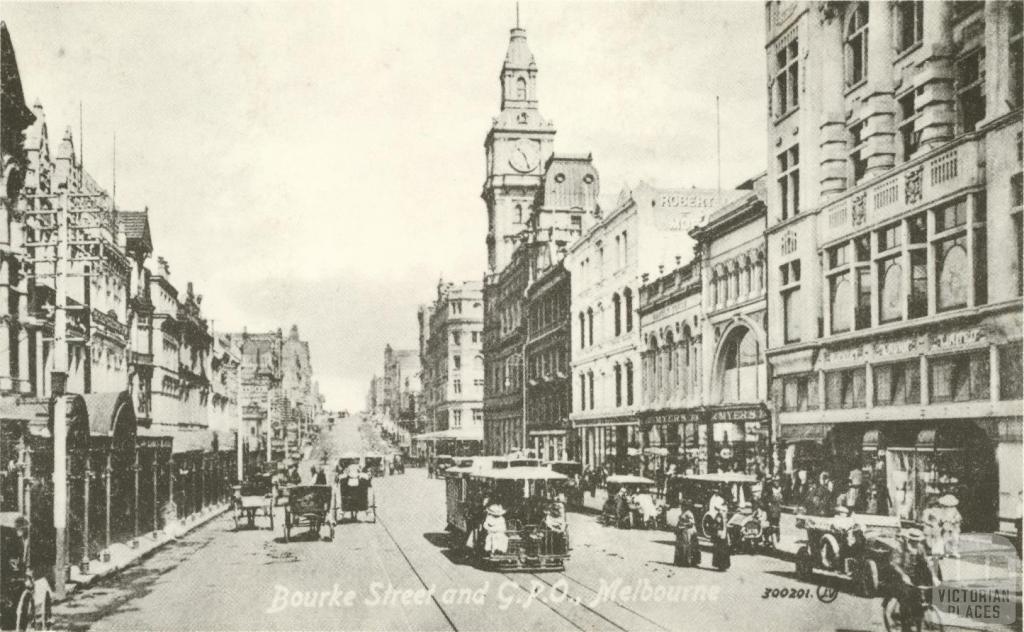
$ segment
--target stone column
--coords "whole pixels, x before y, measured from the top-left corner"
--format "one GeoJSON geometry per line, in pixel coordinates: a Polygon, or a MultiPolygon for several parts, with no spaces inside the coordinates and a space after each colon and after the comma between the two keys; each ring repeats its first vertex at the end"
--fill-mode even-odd
{"type": "Polygon", "coordinates": [[[891,3],[887,0],[871,0],[869,7],[868,30],[868,78],[865,114],[865,138],[866,178],[876,177],[893,168],[895,161],[895,107],[893,71],[894,49],[893,43],[891,3]]]}
{"type": "Polygon", "coordinates": [[[822,202],[844,193],[847,186],[846,121],[844,99],[844,86],[843,23],[841,10],[830,3],[822,3],[819,15],[821,26],[821,71],[819,93],[821,101],[820,145],[821,151],[819,180],[822,202]]]}
{"type": "Polygon", "coordinates": [[[947,142],[952,139],[955,120],[953,93],[953,52],[951,18],[952,6],[950,2],[925,2],[923,9],[923,43],[926,53],[917,76],[917,86],[921,92],[915,101],[920,114],[915,127],[921,134],[920,151],[927,152],[947,142]]]}

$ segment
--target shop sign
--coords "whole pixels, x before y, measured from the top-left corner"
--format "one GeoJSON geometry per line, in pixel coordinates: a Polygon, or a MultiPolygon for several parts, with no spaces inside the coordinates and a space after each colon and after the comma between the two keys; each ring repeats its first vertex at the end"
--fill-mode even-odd
{"type": "Polygon", "coordinates": [[[762,407],[752,407],[748,408],[726,409],[719,409],[711,411],[711,422],[717,422],[756,421],[762,421],[767,419],[767,415],[765,411],[762,407]]]}
{"type": "Polygon", "coordinates": [[[652,424],[694,423],[701,422],[701,417],[700,412],[696,410],[683,410],[672,412],[655,414],[647,417],[647,421],[652,424]]]}
{"type": "Polygon", "coordinates": [[[980,326],[971,329],[955,331],[923,333],[919,335],[872,341],[856,346],[825,350],[823,354],[823,361],[831,363],[842,363],[860,360],[893,356],[906,356],[925,351],[940,352],[970,348],[987,342],[986,332],[980,326]]]}

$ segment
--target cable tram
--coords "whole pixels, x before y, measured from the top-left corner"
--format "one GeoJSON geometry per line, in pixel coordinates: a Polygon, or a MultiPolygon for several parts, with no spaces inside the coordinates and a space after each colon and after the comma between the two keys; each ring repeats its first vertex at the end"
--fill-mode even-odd
{"type": "Polygon", "coordinates": [[[486,568],[505,570],[561,570],[569,557],[570,546],[564,504],[558,495],[565,492],[568,478],[545,467],[531,466],[509,467],[486,467],[492,463],[448,469],[446,476],[448,526],[451,534],[451,548],[466,553],[486,568]]]}

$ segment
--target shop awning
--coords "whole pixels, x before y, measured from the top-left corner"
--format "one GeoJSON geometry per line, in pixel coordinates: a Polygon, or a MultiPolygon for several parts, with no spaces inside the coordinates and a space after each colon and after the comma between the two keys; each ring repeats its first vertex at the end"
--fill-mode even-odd
{"type": "Polygon", "coordinates": [[[831,428],[831,424],[785,424],[780,427],[780,440],[790,443],[809,442],[822,442],[831,428]]]}

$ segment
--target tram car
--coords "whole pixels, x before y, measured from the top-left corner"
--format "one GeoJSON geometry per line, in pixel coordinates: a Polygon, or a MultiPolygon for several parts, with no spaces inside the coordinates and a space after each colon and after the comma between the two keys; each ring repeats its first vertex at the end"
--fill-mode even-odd
{"type": "Polygon", "coordinates": [[[495,570],[562,570],[570,556],[569,534],[565,520],[565,508],[557,499],[559,493],[564,491],[568,478],[548,468],[535,466],[449,468],[447,475],[447,513],[452,549],[471,557],[483,568],[495,570]]]}

